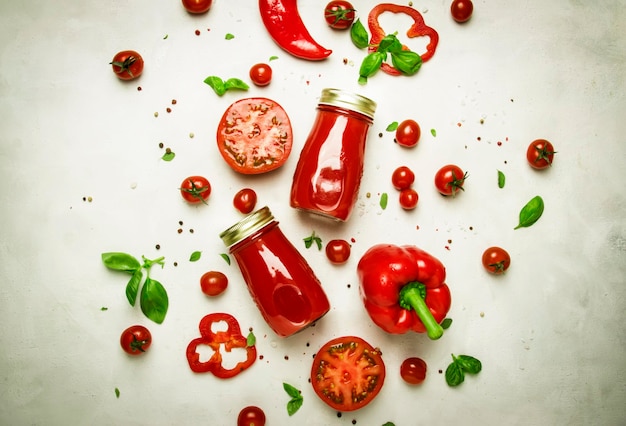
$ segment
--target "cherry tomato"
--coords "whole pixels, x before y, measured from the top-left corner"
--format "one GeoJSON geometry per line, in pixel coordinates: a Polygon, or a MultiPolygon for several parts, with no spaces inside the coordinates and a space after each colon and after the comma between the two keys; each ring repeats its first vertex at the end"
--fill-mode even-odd
{"type": "Polygon", "coordinates": [[[451,195],[453,196],[461,190],[465,190],[463,188],[464,183],[468,176],[466,172],[465,174],[458,166],[449,164],[449,165],[444,166],[435,174],[435,185],[438,191],[443,195],[447,196],[451,195]]]}
{"type": "Polygon", "coordinates": [[[325,249],[326,255],[328,259],[331,263],[337,264],[341,264],[345,263],[349,259],[351,252],[351,245],[347,241],[339,239],[335,239],[328,242],[325,249]]]}
{"type": "Polygon", "coordinates": [[[145,327],[141,325],[133,325],[123,331],[120,338],[120,344],[123,350],[127,353],[134,356],[141,355],[151,346],[152,338],[150,331],[145,327]]]}
{"type": "Polygon", "coordinates": [[[315,355],[311,371],[310,379],[314,390],[320,399],[335,410],[342,412],[357,410],[367,405],[377,396],[383,385],[385,377],[385,367],[380,350],[374,348],[361,338],[353,336],[346,336],[333,339],[326,343],[315,355]]]}
{"type": "Polygon", "coordinates": [[[195,14],[200,14],[205,13],[211,8],[212,4],[212,0],[182,0],[183,7],[190,13],[195,14]]]}
{"type": "Polygon", "coordinates": [[[257,199],[257,194],[253,189],[249,188],[244,188],[237,192],[234,197],[233,202],[234,207],[243,214],[247,214],[253,211],[256,205],[257,199]]]}
{"type": "Polygon", "coordinates": [[[292,127],[288,116],[283,108],[275,101],[265,98],[244,98],[235,102],[227,108],[219,123],[217,131],[217,145],[220,153],[228,165],[237,172],[244,174],[258,174],[267,172],[277,169],[285,163],[291,152],[293,141],[292,127]]]}
{"type": "Polygon", "coordinates": [[[183,181],[179,189],[184,200],[192,204],[204,203],[205,204],[211,193],[211,187],[209,181],[205,178],[201,176],[190,176],[183,181]]]}
{"type": "Polygon", "coordinates": [[[238,416],[237,422],[237,426],[264,426],[266,423],[266,418],[265,414],[262,409],[256,406],[247,406],[241,410],[238,416]]]}
{"type": "Polygon", "coordinates": [[[411,188],[406,188],[408,189],[403,189],[400,193],[399,198],[399,202],[402,208],[406,210],[412,210],[417,206],[418,202],[418,194],[415,190],[411,188]]]}
{"type": "Polygon", "coordinates": [[[267,86],[271,82],[272,74],[272,68],[267,64],[263,63],[259,63],[254,65],[250,68],[249,75],[253,83],[257,86],[267,86]]]}
{"type": "Polygon", "coordinates": [[[124,80],[132,80],[137,78],[143,73],[144,63],[142,56],[135,51],[131,50],[119,51],[110,63],[114,72],[119,79],[124,80]]]}
{"type": "Polygon", "coordinates": [[[415,180],[415,176],[413,171],[409,167],[405,166],[400,166],[393,171],[392,178],[392,184],[395,189],[400,190],[408,189],[412,185],[415,180]]]}
{"type": "Polygon", "coordinates": [[[553,145],[548,141],[544,139],[537,139],[530,144],[527,150],[526,156],[529,164],[532,168],[540,170],[550,167],[552,164],[555,152],[553,145]]]}
{"type": "Polygon", "coordinates": [[[459,23],[463,23],[468,21],[471,17],[473,10],[473,4],[471,0],[454,0],[451,5],[451,14],[454,20],[459,23]]]}
{"type": "Polygon", "coordinates": [[[490,273],[498,275],[502,274],[509,268],[511,260],[509,253],[505,250],[499,247],[496,246],[486,249],[482,256],[482,263],[485,269],[490,273]]]}
{"type": "Polygon", "coordinates": [[[427,371],[427,365],[425,361],[420,358],[416,357],[411,357],[404,360],[401,365],[400,370],[400,375],[404,381],[410,384],[418,384],[422,383],[425,379],[427,371]]]}
{"type": "Polygon", "coordinates": [[[342,0],[335,0],[328,3],[325,9],[324,17],[328,25],[332,28],[342,30],[350,28],[355,18],[355,9],[350,2],[342,0]]]}
{"type": "Polygon", "coordinates": [[[219,295],[225,291],[228,285],[228,279],[226,275],[218,271],[209,271],[202,275],[200,281],[200,285],[203,293],[209,296],[215,296],[219,295]]]}
{"type": "Polygon", "coordinates": [[[421,134],[421,130],[419,124],[415,121],[411,119],[407,119],[399,124],[396,130],[395,137],[395,141],[400,145],[406,147],[412,147],[416,146],[420,138],[421,134]]]}

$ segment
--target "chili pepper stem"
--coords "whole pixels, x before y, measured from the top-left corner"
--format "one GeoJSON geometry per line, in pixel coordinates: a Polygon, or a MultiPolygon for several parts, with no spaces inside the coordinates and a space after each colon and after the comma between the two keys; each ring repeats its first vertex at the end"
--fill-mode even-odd
{"type": "Polygon", "coordinates": [[[406,309],[413,309],[416,313],[426,328],[428,337],[432,340],[439,339],[443,334],[443,329],[433,316],[425,301],[425,289],[424,285],[418,282],[412,282],[407,284],[401,289],[399,302],[402,307],[406,309]]]}

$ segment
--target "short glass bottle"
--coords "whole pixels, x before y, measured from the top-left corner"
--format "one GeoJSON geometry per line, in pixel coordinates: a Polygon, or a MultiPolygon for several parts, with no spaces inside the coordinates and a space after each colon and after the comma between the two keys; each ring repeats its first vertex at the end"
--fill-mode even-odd
{"type": "Polygon", "coordinates": [[[237,263],[252,297],[268,325],[281,337],[287,337],[311,325],[329,311],[330,304],[320,282],[307,262],[282,232],[268,207],[264,207],[247,216],[242,220],[221,233],[220,237],[237,263]]]}
{"type": "Polygon", "coordinates": [[[357,200],[363,169],[366,140],[369,129],[372,123],[377,103],[366,97],[341,90],[328,88],[323,90],[317,108],[317,115],[301,153],[295,171],[290,196],[290,205],[296,208],[336,219],[340,221],[347,221],[357,200]]]}

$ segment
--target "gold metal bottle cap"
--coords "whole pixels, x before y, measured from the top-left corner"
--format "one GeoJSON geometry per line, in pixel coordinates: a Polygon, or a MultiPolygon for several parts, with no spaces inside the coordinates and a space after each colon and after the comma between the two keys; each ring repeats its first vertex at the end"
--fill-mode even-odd
{"type": "Polygon", "coordinates": [[[264,207],[245,217],[240,221],[224,231],[219,235],[225,245],[229,247],[244,239],[274,220],[274,218],[268,207],[264,207]]]}
{"type": "Polygon", "coordinates": [[[374,118],[374,114],[377,106],[376,102],[364,96],[344,91],[340,89],[328,88],[323,89],[320,97],[319,104],[336,106],[355,111],[367,116],[372,119],[374,118]]]}

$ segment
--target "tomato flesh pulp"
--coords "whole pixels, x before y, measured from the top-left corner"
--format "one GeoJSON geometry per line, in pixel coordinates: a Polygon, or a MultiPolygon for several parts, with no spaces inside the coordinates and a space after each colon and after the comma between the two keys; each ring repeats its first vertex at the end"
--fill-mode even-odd
{"type": "Polygon", "coordinates": [[[223,158],[233,170],[245,174],[256,174],[268,172],[282,166],[290,154],[291,150],[293,137],[290,121],[284,109],[274,101],[264,98],[246,98],[233,103],[225,112],[218,127],[217,140],[219,150],[223,158]]]}
{"type": "Polygon", "coordinates": [[[339,411],[352,411],[363,407],[371,402],[382,388],[385,376],[385,369],[380,350],[374,348],[362,339],[352,336],[331,340],[316,354],[311,373],[311,381],[316,394],[329,406],[339,411]]]}

